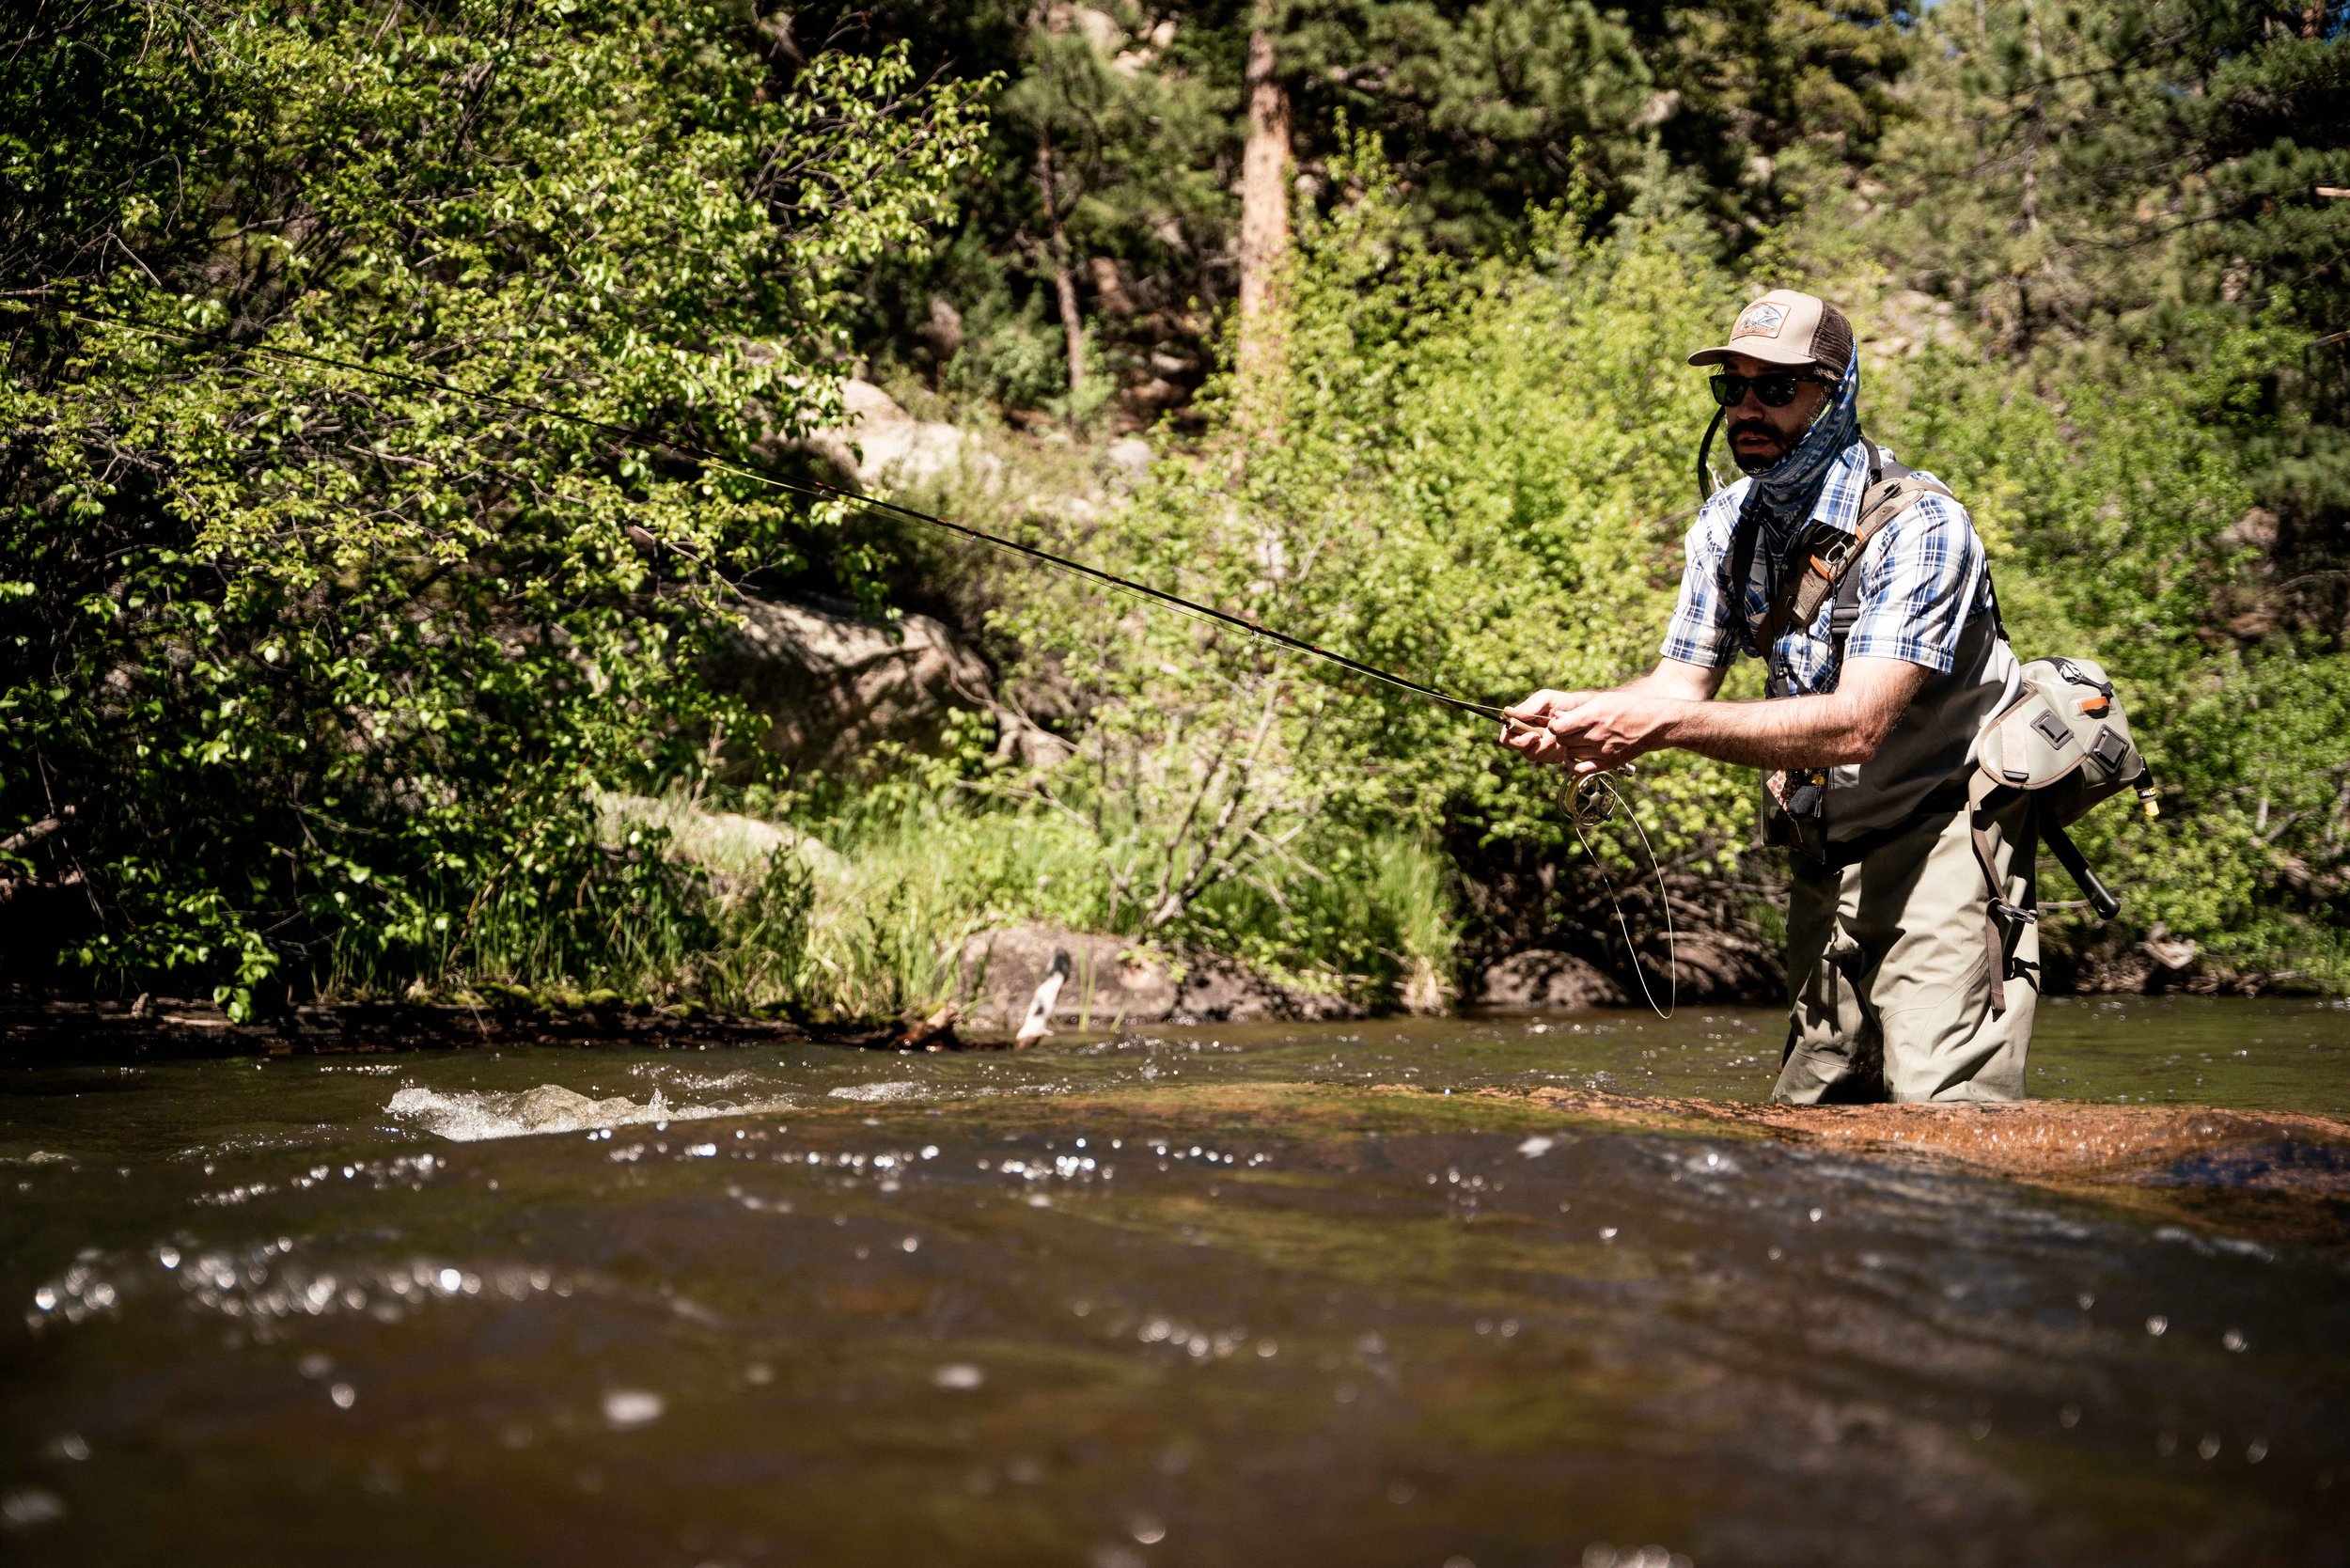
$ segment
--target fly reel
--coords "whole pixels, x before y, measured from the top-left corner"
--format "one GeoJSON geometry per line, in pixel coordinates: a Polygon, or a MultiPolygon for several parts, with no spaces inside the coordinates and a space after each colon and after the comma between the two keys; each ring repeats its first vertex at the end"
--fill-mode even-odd
{"type": "Polygon", "coordinates": [[[1562,811],[1569,822],[1578,829],[1594,828],[1614,817],[1621,798],[1607,772],[1594,772],[1572,776],[1562,797],[1562,811]]]}

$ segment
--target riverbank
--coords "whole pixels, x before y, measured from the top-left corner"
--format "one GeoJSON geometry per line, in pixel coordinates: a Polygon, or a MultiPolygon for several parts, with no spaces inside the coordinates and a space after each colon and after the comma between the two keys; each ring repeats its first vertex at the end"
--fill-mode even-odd
{"type": "Polygon", "coordinates": [[[573,1011],[502,1000],[477,1005],[383,1002],[306,1005],[239,1022],[207,1000],[141,997],[137,1003],[27,1001],[0,1002],[0,1061],[15,1064],[366,1055],[512,1046],[613,1046],[699,1048],[807,1043],[888,1049],[902,1027],[881,1023],[814,1026],[779,1018],[718,1015],[693,1004],[585,1006],[573,1011]]]}
{"type": "MultiPolygon", "coordinates": [[[[534,1047],[700,1050],[797,1044],[915,1054],[1009,1051],[1037,988],[1073,944],[1080,954],[1048,1001],[1044,1041],[1059,1047],[1095,1046],[1122,1035],[1182,1036],[1206,1028],[1253,1039],[1311,1025],[1414,1031],[1452,1027],[1595,1038],[1676,1028],[1607,989],[1598,971],[1548,953],[1520,955],[1480,990],[1484,1005],[1443,1011],[1375,1011],[1327,994],[1289,989],[1234,964],[1207,962],[1181,970],[1178,981],[1148,958],[1120,963],[1119,939],[1027,931],[973,942],[979,985],[952,1007],[886,1017],[808,1019],[779,1011],[727,1013],[701,1005],[488,986],[457,1001],[353,1001],[306,1004],[239,1020],[210,999],[147,996],[129,1002],[56,997],[21,989],[0,996],[0,1064],[24,1065],[366,1055],[534,1047]]],[[[2193,1009],[2200,1017],[2334,1017],[2344,1005],[2319,999],[2181,993],[2044,998],[2040,1035],[2077,1048],[2089,1020],[2107,1016],[2119,1055],[2163,1008],[2193,1009]]],[[[1758,1049],[1730,1058],[1739,1066],[1761,1062],[1784,1025],[1780,1004],[1684,997],[1683,1018],[1752,1017],[1758,1049]]],[[[2069,1075],[2034,1092],[2075,1094],[2069,1075]]]]}

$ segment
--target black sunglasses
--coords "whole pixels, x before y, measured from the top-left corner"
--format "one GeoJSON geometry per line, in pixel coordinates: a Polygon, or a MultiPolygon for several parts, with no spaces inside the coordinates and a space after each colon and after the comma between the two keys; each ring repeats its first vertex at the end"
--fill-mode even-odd
{"type": "Polygon", "coordinates": [[[1795,397],[1799,384],[1808,382],[1827,385],[1836,384],[1822,376],[1808,371],[1773,372],[1751,378],[1725,371],[1710,378],[1709,384],[1717,405],[1726,408],[1735,407],[1744,400],[1749,388],[1763,406],[1775,408],[1787,406],[1795,397]]]}

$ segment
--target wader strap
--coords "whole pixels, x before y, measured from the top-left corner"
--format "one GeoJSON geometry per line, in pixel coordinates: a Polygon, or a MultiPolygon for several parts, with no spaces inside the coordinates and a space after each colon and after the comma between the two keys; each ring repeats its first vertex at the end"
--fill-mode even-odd
{"type": "Polygon", "coordinates": [[[1997,911],[2005,904],[2005,889],[1998,873],[1995,855],[1986,827],[1985,800],[2001,786],[1978,767],[1969,776],[1967,797],[1969,826],[1975,855],[1986,881],[1988,894],[1983,915],[1988,955],[1986,973],[1993,1016],[2003,1015],[2006,973],[2004,943],[1998,925],[1997,911]]]}

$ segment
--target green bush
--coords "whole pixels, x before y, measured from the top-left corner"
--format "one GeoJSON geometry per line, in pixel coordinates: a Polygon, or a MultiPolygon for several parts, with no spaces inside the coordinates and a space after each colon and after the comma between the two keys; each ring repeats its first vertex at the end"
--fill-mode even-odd
{"type": "Polygon", "coordinates": [[[0,869],[34,887],[81,884],[102,917],[64,955],[96,974],[212,982],[236,1011],[331,973],[462,975],[479,966],[594,969],[639,910],[691,923],[695,883],[643,847],[616,854],[595,840],[588,791],[672,777],[735,718],[692,677],[697,648],[724,623],[736,579],[821,562],[845,582],[869,584],[875,558],[765,487],[524,409],[526,402],[670,431],[731,453],[832,416],[849,269],[922,236],[977,141],[970,88],[916,88],[901,56],[822,55],[779,77],[732,8],[698,0],[551,0],[419,8],[350,0],[277,7],[105,0],[50,24],[10,59],[9,102],[41,134],[7,143],[8,179],[28,196],[6,231],[11,277],[40,281],[10,338],[0,414],[0,575],[11,606],[0,650],[0,822],[28,823],[71,805],[72,823],[0,869]],[[422,385],[263,357],[268,347],[451,381],[514,401],[490,408],[422,385]],[[157,338],[118,316],[196,333],[157,338]]]}

